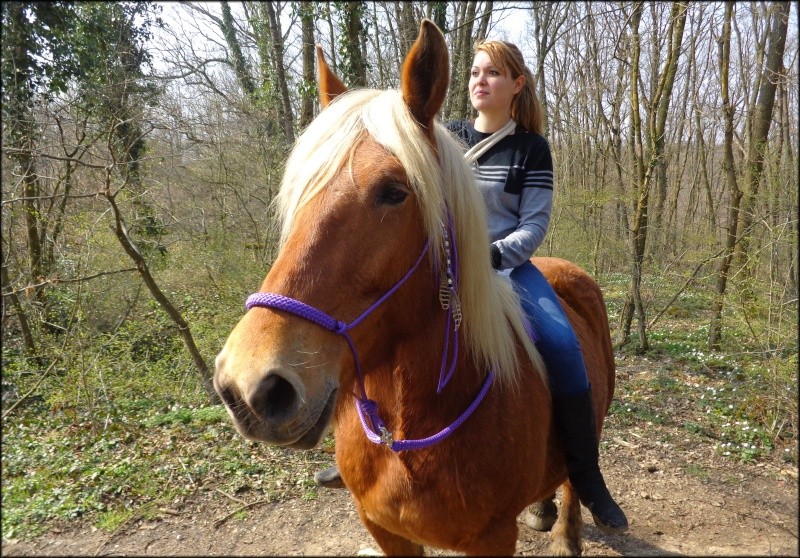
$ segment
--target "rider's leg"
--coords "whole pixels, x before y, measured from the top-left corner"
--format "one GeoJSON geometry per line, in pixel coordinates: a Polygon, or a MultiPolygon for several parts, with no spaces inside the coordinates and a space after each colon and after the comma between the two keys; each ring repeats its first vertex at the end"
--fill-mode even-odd
{"type": "Polygon", "coordinates": [[[629,526],[625,514],[609,493],[599,467],[599,453],[596,423],[586,370],[578,340],[554,291],[540,271],[532,263],[526,263],[512,271],[511,276],[526,314],[530,319],[537,336],[536,344],[547,366],[553,402],[554,422],[564,448],[569,478],[581,501],[592,512],[596,525],[608,531],[624,531],[629,526]]]}

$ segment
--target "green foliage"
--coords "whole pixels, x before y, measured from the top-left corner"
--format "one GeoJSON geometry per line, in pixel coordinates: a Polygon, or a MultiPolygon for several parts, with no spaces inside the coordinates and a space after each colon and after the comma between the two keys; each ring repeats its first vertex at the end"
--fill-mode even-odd
{"type": "Polygon", "coordinates": [[[641,403],[621,403],[614,400],[608,413],[614,414],[619,420],[620,424],[628,426],[641,423],[654,424],[664,424],[665,420],[663,416],[649,404],[641,403]]]}
{"type": "Polygon", "coordinates": [[[686,468],[686,472],[691,475],[704,481],[708,480],[710,476],[708,471],[702,467],[695,464],[689,463],[686,468]]]}
{"type": "Polygon", "coordinates": [[[65,91],[69,80],[79,73],[79,64],[71,48],[70,28],[75,18],[75,7],[73,3],[56,1],[44,3],[38,2],[2,2],[3,51],[2,60],[3,108],[14,107],[19,100],[24,104],[32,98],[34,92],[41,92],[46,95],[65,91]]]}
{"type": "Polygon", "coordinates": [[[141,78],[152,60],[146,45],[151,36],[151,27],[163,25],[158,14],[161,8],[148,2],[119,3],[80,3],[76,5],[76,16],[71,36],[74,54],[80,65],[82,79],[78,80],[79,89],[86,95],[87,109],[98,109],[107,106],[108,101],[117,95],[113,89],[124,87],[127,93],[153,91],[151,86],[142,87],[134,78],[141,78]]]}
{"type": "Polygon", "coordinates": [[[49,522],[87,517],[100,528],[112,530],[133,515],[154,516],[158,507],[169,506],[195,491],[220,490],[232,494],[246,489],[260,491],[268,498],[313,497],[313,470],[330,461],[320,450],[300,454],[246,442],[235,432],[222,407],[181,406],[173,405],[166,410],[170,397],[163,393],[153,393],[146,399],[131,400],[114,414],[106,415],[80,410],[50,412],[43,402],[28,407],[27,412],[3,423],[4,444],[2,478],[4,488],[2,526],[4,539],[32,537],[46,529],[49,522]]]}
{"type": "MultiPolygon", "coordinates": [[[[120,83],[109,78],[108,69],[119,65],[117,60],[126,60],[128,69],[137,69],[151,60],[143,45],[150,37],[150,25],[162,23],[156,15],[160,9],[149,2],[77,3],[56,1],[52,2],[3,2],[2,7],[2,22],[4,33],[2,61],[3,106],[9,108],[27,104],[37,93],[46,97],[66,91],[69,84],[74,81],[84,86],[84,93],[102,90],[111,83],[120,83]],[[121,50],[121,36],[132,47],[121,50]]],[[[84,97],[88,102],[95,98],[94,94],[84,97]]],[[[18,113],[7,116],[19,117],[18,113]]]]}
{"type": "Polygon", "coordinates": [[[335,1],[334,6],[341,15],[339,22],[339,68],[343,82],[352,86],[365,86],[368,64],[362,54],[362,43],[365,39],[367,31],[368,21],[364,16],[366,8],[365,2],[360,1],[335,1]]]}
{"type": "MultiPolygon", "coordinates": [[[[657,363],[660,373],[618,384],[618,396],[610,408],[615,418],[626,426],[644,423],[674,425],[681,428],[688,434],[701,440],[711,441],[722,458],[750,461],[767,458],[797,438],[798,397],[796,340],[786,328],[772,334],[772,340],[782,348],[763,350],[763,338],[752,333],[766,326],[767,314],[747,325],[730,312],[725,316],[730,325],[726,330],[725,343],[718,352],[708,350],[708,322],[713,294],[701,286],[690,286],[674,300],[655,326],[649,332],[650,350],[644,357],[646,361],[657,363]],[[699,414],[704,420],[689,419],[686,415],[666,416],[661,409],[671,407],[678,398],[691,408],[687,415],[699,414]]],[[[628,279],[622,275],[607,275],[601,280],[613,329],[625,296],[628,279]]],[[[651,308],[661,308],[671,300],[680,282],[649,278],[644,285],[651,308]]],[[[627,358],[626,347],[620,347],[619,357],[627,358]]],[[[638,338],[634,335],[629,343],[635,347],[638,338]]],[[[787,458],[796,459],[796,453],[787,452],[787,458]]]]}
{"type": "Polygon", "coordinates": [[[178,424],[191,425],[201,428],[208,425],[220,423],[228,418],[227,411],[221,406],[196,409],[180,408],[163,414],[159,414],[152,417],[144,423],[149,427],[166,426],[178,424]]]}

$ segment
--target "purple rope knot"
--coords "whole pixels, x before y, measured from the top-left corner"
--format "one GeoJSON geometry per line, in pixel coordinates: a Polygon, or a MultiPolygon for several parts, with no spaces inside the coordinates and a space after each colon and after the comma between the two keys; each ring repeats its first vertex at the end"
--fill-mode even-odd
{"type": "Polygon", "coordinates": [[[374,430],[379,434],[386,432],[385,424],[380,417],[378,413],[378,405],[376,401],[369,399],[357,399],[357,403],[363,413],[369,418],[374,430]]]}
{"type": "Polygon", "coordinates": [[[378,405],[376,401],[369,399],[357,399],[357,403],[365,415],[369,416],[374,426],[378,426],[375,421],[382,422],[378,415],[378,405]]]}

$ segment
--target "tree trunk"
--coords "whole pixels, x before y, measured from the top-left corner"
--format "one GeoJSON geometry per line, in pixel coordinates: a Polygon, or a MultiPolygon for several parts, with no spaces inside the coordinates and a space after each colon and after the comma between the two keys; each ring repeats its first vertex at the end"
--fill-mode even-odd
{"type": "MultiPolygon", "coordinates": [[[[631,254],[632,268],[629,298],[636,312],[639,338],[638,352],[645,352],[648,348],[646,315],[641,295],[644,257],[648,232],[649,201],[652,184],[664,156],[665,132],[666,121],[678,64],[687,10],[686,2],[673,3],[669,29],[669,52],[663,68],[658,77],[658,84],[649,107],[650,134],[646,160],[642,159],[636,166],[645,169],[644,173],[636,187],[638,193],[634,218],[631,233],[631,254]]],[[[636,90],[638,75],[631,82],[632,92],[636,90]]],[[[638,16],[635,23],[638,36],[638,16]]]]}
{"type": "MultiPolygon", "coordinates": [[[[545,59],[556,43],[557,38],[566,21],[571,7],[567,4],[563,4],[551,2],[534,2],[531,9],[534,22],[534,37],[536,44],[536,61],[534,74],[536,81],[537,93],[542,109],[544,135],[549,137],[549,117],[548,103],[546,91],[545,59]]],[[[591,8],[587,2],[586,9],[589,14],[591,8]]]]}
{"type": "Polygon", "coordinates": [[[373,2],[372,20],[374,36],[374,50],[376,54],[376,58],[378,77],[377,87],[380,89],[385,89],[389,87],[385,75],[387,70],[384,63],[381,45],[381,31],[378,20],[377,11],[377,4],[373,2]]]}
{"type": "MultiPolygon", "coordinates": [[[[636,2],[630,20],[631,35],[630,42],[631,50],[630,77],[631,132],[629,136],[629,149],[633,168],[632,177],[632,191],[636,192],[644,181],[643,150],[641,134],[642,130],[639,97],[640,78],[639,69],[641,50],[641,42],[639,30],[643,7],[643,2],[636,2]]],[[[629,243],[631,247],[632,265],[630,286],[619,318],[618,335],[616,343],[620,345],[625,344],[629,338],[633,318],[635,302],[635,290],[638,295],[640,276],[636,253],[636,245],[638,220],[631,224],[629,235],[629,243]]]]}
{"type": "Polygon", "coordinates": [[[16,291],[10,282],[7,269],[7,265],[4,261],[0,267],[3,302],[3,322],[5,322],[6,313],[5,308],[5,298],[10,299],[16,313],[19,324],[24,346],[28,354],[38,359],[36,352],[36,344],[29,325],[29,321],[16,291]]]}
{"type": "MultiPolygon", "coordinates": [[[[335,2],[328,1],[326,4],[325,17],[327,24],[330,40],[330,52],[326,54],[330,57],[329,64],[330,68],[338,75],[340,74],[337,57],[337,50],[335,46],[335,39],[336,35],[333,20],[333,13],[335,2]]],[[[349,85],[346,82],[345,85],[349,85]]]]}
{"type": "Polygon", "coordinates": [[[280,116],[285,138],[289,144],[294,143],[294,118],[289,93],[283,53],[283,42],[280,24],[276,15],[272,1],[264,2],[267,13],[271,40],[273,65],[280,97],[280,116]]]}
{"type": "Polygon", "coordinates": [[[431,9],[431,17],[434,22],[442,31],[444,33],[448,33],[446,13],[447,7],[447,2],[439,1],[432,2],[428,2],[431,9]]]}
{"type": "Polygon", "coordinates": [[[750,141],[748,145],[744,185],[739,223],[737,234],[739,242],[735,250],[735,261],[742,266],[746,266],[755,215],[756,202],[762,175],[769,131],[771,124],[778,80],[782,79],[783,59],[788,26],[790,3],[776,1],[769,6],[772,15],[766,55],[766,64],[761,77],[757,100],[752,118],[750,141]]]}
{"type": "Polygon", "coordinates": [[[412,2],[397,2],[395,5],[398,28],[400,35],[400,47],[401,51],[399,54],[401,58],[405,57],[416,39],[418,32],[418,28],[419,22],[414,18],[412,2]]]}
{"type": "Polygon", "coordinates": [[[230,6],[228,1],[223,0],[220,4],[222,13],[221,30],[226,41],[232,60],[233,68],[238,81],[249,100],[253,100],[256,89],[254,81],[244,57],[239,40],[237,38],[230,6]]]}
{"type": "Polygon", "coordinates": [[[468,94],[468,79],[469,69],[472,63],[474,46],[472,40],[477,3],[475,0],[467,2],[466,7],[465,19],[459,31],[459,41],[460,47],[456,66],[457,94],[454,98],[455,102],[453,114],[453,118],[458,119],[465,119],[469,118],[472,112],[468,94]]]}
{"type": "Polygon", "coordinates": [[[721,96],[724,125],[723,154],[723,165],[729,197],[729,202],[724,251],[718,265],[714,300],[708,341],[709,349],[719,349],[721,337],[721,318],[730,267],[736,242],[736,234],[739,216],[739,209],[742,193],[738,185],[733,148],[734,127],[733,122],[733,107],[730,102],[729,87],[731,27],[734,4],[730,1],[725,7],[722,35],[720,39],[720,60],[721,96]]]}
{"type": "Polygon", "coordinates": [[[340,66],[344,83],[353,87],[365,87],[367,83],[366,74],[366,61],[363,57],[362,50],[364,27],[361,19],[364,11],[365,5],[363,1],[351,1],[341,3],[343,33],[340,37],[341,61],[340,66]]]}
{"type": "Polygon", "coordinates": [[[315,60],[314,19],[314,4],[306,2],[299,2],[297,6],[299,11],[301,20],[302,36],[303,84],[301,91],[301,104],[299,124],[300,129],[304,129],[314,118],[314,106],[316,99],[315,60]]]}
{"type": "MultiPolygon", "coordinates": [[[[47,273],[43,268],[41,238],[40,232],[41,218],[39,205],[41,188],[33,154],[36,138],[33,110],[33,69],[36,65],[29,49],[29,41],[36,41],[35,37],[30,36],[25,13],[26,5],[22,2],[9,2],[7,6],[8,22],[3,34],[4,48],[4,57],[8,55],[14,72],[11,92],[4,91],[4,100],[8,98],[8,106],[4,107],[4,116],[10,117],[3,124],[3,138],[4,150],[7,143],[12,148],[11,159],[16,163],[22,186],[22,203],[27,241],[28,271],[30,278],[36,282],[47,273]]],[[[36,289],[35,295],[38,300],[41,295],[41,289],[36,289]]]]}
{"type": "Polygon", "coordinates": [[[476,38],[477,41],[482,41],[486,39],[489,24],[491,19],[493,6],[493,0],[488,0],[484,9],[482,17],[481,17],[477,35],[476,38]]]}

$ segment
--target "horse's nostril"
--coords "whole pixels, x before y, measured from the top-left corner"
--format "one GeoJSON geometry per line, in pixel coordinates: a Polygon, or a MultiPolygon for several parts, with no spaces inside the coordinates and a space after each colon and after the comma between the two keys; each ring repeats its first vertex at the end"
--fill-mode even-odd
{"type": "Polygon", "coordinates": [[[237,400],[232,389],[226,387],[224,388],[219,388],[218,386],[217,390],[220,396],[223,401],[228,407],[234,409],[237,405],[237,400]]]}
{"type": "Polygon", "coordinates": [[[297,392],[289,381],[277,374],[272,373],[263,379],[251,398],[251,407],[258,413],[262,414],[266,419],[276,421],[289,418],[296,410],[297,392]]]}

